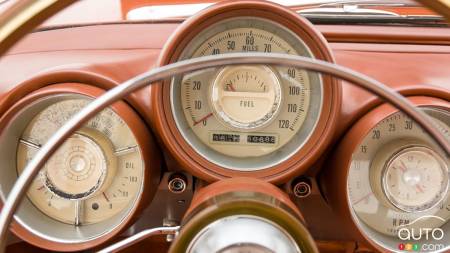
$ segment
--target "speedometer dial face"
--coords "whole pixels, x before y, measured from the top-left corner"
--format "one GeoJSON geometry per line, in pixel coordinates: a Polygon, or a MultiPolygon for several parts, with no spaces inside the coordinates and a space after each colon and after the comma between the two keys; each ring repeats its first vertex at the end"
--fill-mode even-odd
{"type": "MultiPolygon", "coordinates": [[[[371,130],[361,143],[353,155],[352,161],[348,177],[348,190],[350,205],[358,218],[369,227],[385,235],[397,238],[402,228],[406,228],[417,237],[421,234],[426,233],[427,229],[439,228],[446,224],[450,218],[449,173],[449,162],[427,134],[413,121],[401,113],[396,113],[383,120],[371,130]]],[[[433,108],[423,108],[431,116],[444,134],[450,141],[450,113],[441,109],[433,108]]]]}
{"type": "MultiPolygon", "coordinates": [[[[322,83],[319,75],[295,68],[260,65],[235,65],[194,72],[174,79],[171,88],[172,110],[179,130],[196,151],[209,160],[226,168],[244,171],[260,170],[277,164],[290,157],[307,141],[319,117],[322,103],[322,83]]],[[[250,18],[242,17],[224,20],[209,27],[191,41],[181,55],[181,59],[200,57],[208,55],[241,52],[257,52],[293,54],[313,57],[307,46],[294,34],[284,27],[271,21],[260,18],[250,18]]]]}
{"type": "MultiPolygon", "coordinates": [[[[28,193],[28,198],[37,208],[49,217],[67,224],[82,225],[94,224],[108,219],[132,207],[142,188],[143,178],[143,163],[139,148],[133,134],[124,121],[112,109],[106,109],[91,120],[80,130],[66,141],[47,162],[45,166],[34,180],[28,193]]],[[[66,99],[55,103],[44,109],[32,119],[21,136],[17,154],[18,173],[20,174],[27,164],[43,144],[74,114],[88,104],[88,99],[82,97],[66,99]]]]}

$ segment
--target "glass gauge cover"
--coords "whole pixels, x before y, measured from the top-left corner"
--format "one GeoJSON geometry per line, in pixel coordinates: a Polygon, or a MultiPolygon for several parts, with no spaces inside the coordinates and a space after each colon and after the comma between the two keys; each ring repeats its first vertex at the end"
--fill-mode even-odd
{"type": "Polygon", "coordinates": [[[448,176],[449,172],[447,165],[440,155],[425,146],[411,146],[403,149],[397,153],[387,162],[382,178],[384,193],[389,201],[396,207],[406,212],[425,211],[434,207],[443,201],[447,194],[449,185],[449,180],[448,176]]]}
{"type": "MultiPolygon", "coordinates": [[[[194,72],[173,79],[171,85],[171,100],[172,112],[177,126],[184,138],[200,155],[224,168],[242,171],[255,171],[274,166],[287,159],[302,147],[311,135],[320,116],[322,105],[322,80],[319,74],[296,68],[260,65],[234,65],[221,68],[212,68],[194,72]]],[[[293,54],[314,57],[310,50],[300,38],[284,26],[263,18],[247,17],[237,17],[223,20],[210,26],[194,37],[181,54],[180,60],[210,55],[243,52],[259,52],[293,54]]]]}
{"type": "MultiPolygon", "coordinates": [[[[106,109],[91,120],[64,143],[47,162],[33,182],[28,192],[28,198],[37,208],[49,217],[67,224],[82,225],[94,224],[108,219],[131,207],[142,189],[144,171],[142,158],[134,135],[122,119],[111,109],[106,109]]],[[[57,102],[49,106],[36,115],[27,126],[21,137],[17,152],[17,174],[21,174],[26,165],[34,156],[37,151],[52,135],[60,126],[89,102],[88,98],[72,98],[57,102]]]]}
{"type": "MultiPolygon", "coordinates": [[[[397,239],[399,230],[406,228],[416,236],[427,232],[420,228],[441,228],[450,218],[449,171],[449,162],[429,136],[412,120],[399,111],[384,119],[373,128],[366,136],[353,154],[352,161],[348,177],[348,190],[349,204],[357,218],[368,227],[382,234],[397,239]]],[[[450,113],[442,109],[426,107],[422,109],[430,115],[435,123],[450,140],[450,113]]]]}

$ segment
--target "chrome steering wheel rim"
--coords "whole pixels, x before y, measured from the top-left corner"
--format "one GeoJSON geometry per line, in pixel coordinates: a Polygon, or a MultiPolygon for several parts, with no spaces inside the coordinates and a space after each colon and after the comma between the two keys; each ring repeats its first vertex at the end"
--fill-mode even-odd
{"type": "Polygon", "coordinates": [[[449,158],[450,154],[450,144],[442,133],[432,124],[427,115],[419,110],[403,96],[385,85],[371,78],[344,67],[335,64],[300,56],[280,54],[254,53],[234,53],[236,54],[217,55],[195,58],[178,62],[158,68],[153,69],[129,80],[103,94],[75,115],[58,130],[36,154],[34,158],[30,161],[16,182],[4,204],[0,217],[0,253],[5,247],[7,228],[12,219],[13,215],[33,178],[38,174],[39,170],[63,142],[81,126],[98,112],[136,90],[173,76],[201,69],[226,65],[247,64],[264,64],[286,66],[290,66],[332,75],[369,91],[386,100],[409,116],[428,132],[444,151],[449,158]]]}

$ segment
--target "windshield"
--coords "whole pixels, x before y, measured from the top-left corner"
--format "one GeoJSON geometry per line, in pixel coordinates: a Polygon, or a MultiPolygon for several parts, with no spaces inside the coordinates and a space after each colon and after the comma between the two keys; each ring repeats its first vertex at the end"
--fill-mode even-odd
{"type": "MultiPolygon", "coordinates": [[[[443,20],[435,13],[422,7],[414,1],[410,0],[270,0],[273,2],[290,7],[294,11],[307,18],[314,23],[339,24],[344,23],[367,24],[424,25],[444,25],[443,20]]],[[[185,1],[177,0],[79,0],[44,23],[41,27],[75,25],[111,22],[161,21],[168,20],[182,20],[215,3],[218,0],[189,0],[185,1]]],[[[10,4],[17,0],[0,0],[0,11],[10,4]]]]}

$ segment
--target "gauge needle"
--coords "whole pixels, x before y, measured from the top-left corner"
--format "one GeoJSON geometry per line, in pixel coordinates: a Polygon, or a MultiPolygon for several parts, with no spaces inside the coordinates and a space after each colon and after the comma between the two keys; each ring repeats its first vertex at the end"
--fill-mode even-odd
{"type": "Polygon", "coordinates": [[[232,91],[234,91],[235,93],[236,90],[232,84],[233,83],[229,83],[228,85],[227,83],[227,90],[232,91]]]}
{"type": "Polygon", "coordinates": [[[194,121],[194,125],[193,123],[194,126],[198,124],[207,119],[213,115],[213,113],[210,113],[206,115],[197,121],[194,121]]]}
{"type": "Polygon", "coordinates": [[[373,194],[371,191],[370,193],[366,195],[360,199],[354,202],[353,205],[357,205],[357,204],[371,196],[373,194]]]}
{"type": "Polygon", "coordinates": [[[31,141],[23,139],[21,139],[18,141],[26,146],[36,149],[40,149],[41,147],[41,145],[39,144],[37,144],[31,141]]]}
{"type": "Polygon", "coordinates": [[[84,203],[82,200],[77,200],[75,203],[75,226],[79,226],[81,225],[81,221],[84,203]]]}
{"type": "Polygon", "coordinates": [[[114,155],[119,156],[131,153],[136,151],[137,145],[133,146],[130,146],[122,148],[120,148],[114,151],[114,155]]]}
{"type": "Polygon", "coordinates": [[[419,192],[422,193],[424,192],[422,187],[421,186],[417,184],[416,187],[419,192]]]}
{"type": "Polygon", "coordinates": [[[398,167],[403,171],[401,172],[405,172],[407,170],[407,166],[405,165],[403,161],[400,161],[400,162],[402,166],[398,167]]]}

